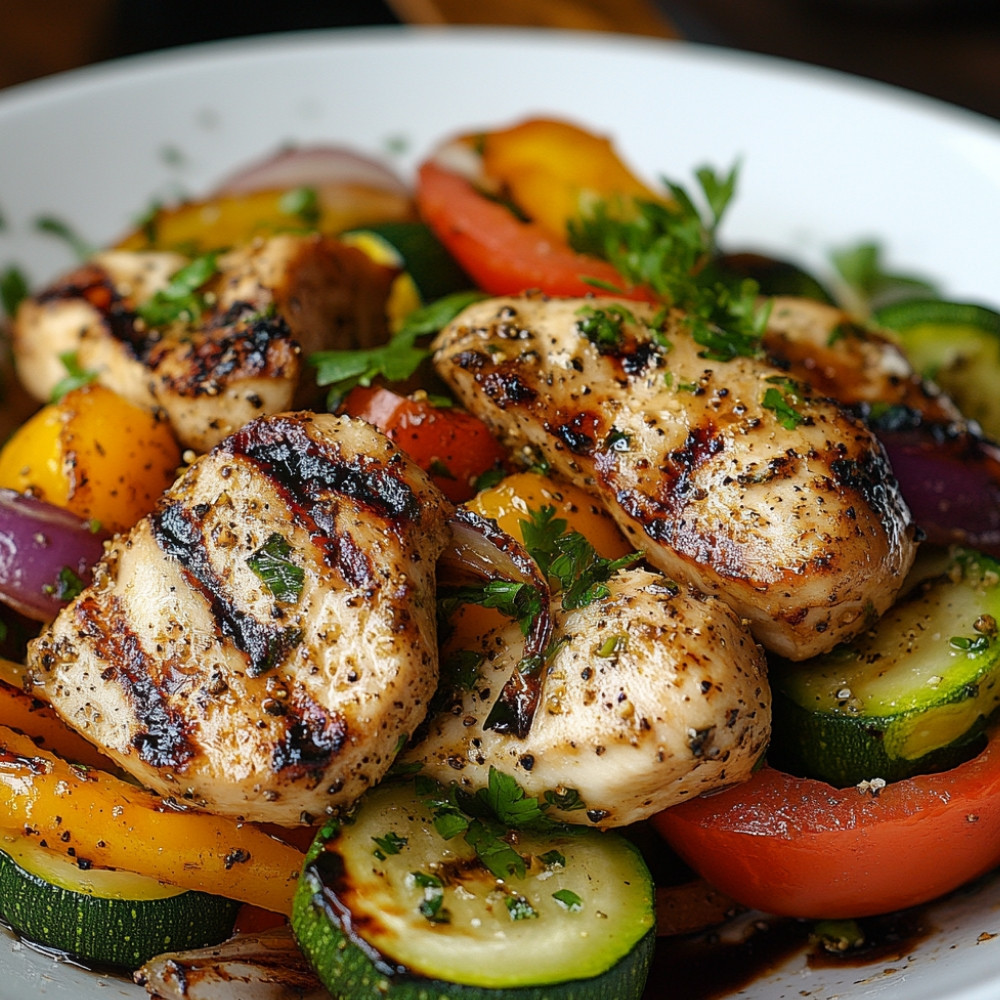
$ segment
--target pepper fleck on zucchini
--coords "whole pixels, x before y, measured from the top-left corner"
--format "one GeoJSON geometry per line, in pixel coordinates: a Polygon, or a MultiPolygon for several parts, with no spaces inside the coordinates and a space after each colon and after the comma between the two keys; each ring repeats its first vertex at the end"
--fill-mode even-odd
{"type": "MultiPolygon", "coordinates": [[[[320,832],[308,856],[295,900],[292,925],[303,951],[333,995],[351,1000],[542,1000],[596,1000],[641,998],[655,940],[652,879],[637,848],[616,834],[549,823],[538,829],[511,829],[479,811],[480,800],[465,802],[471,813],[462,813],[439,785],[419,778],[415,781],[388,782],[371,791],[351,821],[331,821],[320,832]]],[[[535,800],[515,797],[517,807],[532,811],[535,800]]]]}

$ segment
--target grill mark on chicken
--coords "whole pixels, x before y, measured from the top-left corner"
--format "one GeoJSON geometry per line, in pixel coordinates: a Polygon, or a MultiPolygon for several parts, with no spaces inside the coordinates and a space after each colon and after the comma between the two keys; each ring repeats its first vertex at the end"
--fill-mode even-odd
{"type": "Polygon", "coordinates": [[[203,595],[208,602],[223,635],[228,636],[248,659],[250,676],[259,676],[278,665],[301,642],[301,631],[296,628],[281,628],[260,621],[253,615],[240,608],[227,591],[226,583],[212,567],[203,519],[210,509],[206,504],[189,508],[177,502],[163,504],[150,517],[152,537],[165,555],[176,560],[183,566],[189,585],[203,595]]]}
{"type": "Polygon", "coordinates": [[[453,511],[425,475],[369,424],[327,414],[290,413],[257,420],[189,466],[151,515],[109,543],[92,585],[35,640],[28,655],[32,683],[62,716],[147,786],[230,815],[294,825],[351,802],[385,774],[404,737],[419,726],[436,683],[435,566],[451,535],[446,524],[453,511]],[[288,543],[287,559],[302,571],[289,590],[274,591],[257,567],[257,557],[275,533],[288,543]]]}
{"type": "Polygon", "coordinates": [[[102,610],[91,596],[85,595],[75,604],[74,617],[79,630],[94,641],[98,657],[102,663],[101,679],[106,682],[115,681],[128,698],[138,723],[138,731],[131,742],[142,760],[157,768],[181,768],[196,752],[189,738],[189,727],[183,715],[171,709],[162,684],[155,679],[169,676],[169,665],[159,663],[144,650],[119,602],[112,600],[107,610],[102,610]]]}
{"type": "Polygon", "coordinates": [[[45,291],[21,303],[11,333],[18,371],[29,394],[45,401],[65,372],[59,356],[72,351],[82,368],[95,371],[100,382],[137,405],[163,412],[184,447],[205,452],[239,427],[263,414],[303,409],[316,404],[322,395],[303,360],[320,349],[364,349],[387,339],[386,303],[398,268],[378,264],[357,248],[320,235],[280,234],[219,254],[215,271],[198,290],[201,313],[148,327],[142,310],[188,261],[177,253],[111,251],[99,254],[45,291]]]}
{"type": "Polygon", "coordinates": [[[252,461],[296,500],[300,513],[306,513],[306,505],[319,490],[332,491],[362,505],[377,517],[399,522],[420,518],[421,507],[412,489],[403,481],[403,460],[397,452],[387,460],[389,464],[375,456],[357,455],[346,461],[334,451],[322,446],[309,436],[300,422],[287,418],[277,417],[273,421],[249,425],[233,435],[226,445],[226,450],[233,455],[243,455],[252,461]]]}
{"type": "Polygon", "coordinates": [[[271,760],[273,771],[298,776],[313,775],[317,781],[324,770],[343,748],[348,738],[348,729],[346,721],[340,713],[329,713],[314,701],[306,697],[296,697],[287,710],[285,734],[275,745],[271,760]]]}
{"type": "MultiPolygon", "coordinates": [[[[184,361],[171,381],[172,389],[181,396],[192,397],[217,394],[222,383],[235,378],[250,378],[270,371],[273,377],[286,377],[287,361],[291,356],[286,345],[293,339],[287,322],[280,315],[263,315],[248,302],[234,304],[222,314],[213,318],[206,326],[208,337],[198,339],[181,349],[184,361]]],[[[136,355],[155,375],[164,364],[173,363],[177,345],[163,343],[159,335],[152,334],[144,350],[136,355]]]]}
{"type": "Polygon", "coordinates": [[[37,299],[41,306],[76,299],[84,299],[99,315],[108,332],[127,349],[132,359],[141,360],[147,355],[152,340],[147,332],[138,330],[136,324],[136,313],[116,287],[106,269],[91,262],[83,265],[49,288],[38,295],[37,299]]]}
{"type": "Polygon", "coordinates": [[[370,586],[376,575],[369,555],[354,545],[351,537],[336,530],[337,504],[331,501],[331,495],[342,496],[363,507],[379,519],[400,525],[420,518],[420,505],[412,490],[401,480],[401,462],[391,459],[389,468],[372,457],[356,456],[347,461],[323,450],[294,422],[278,418],[264,425],[249,425],[226,442],[226,450],[235,457],[242,457],[251,462],[278,488],[300,522],[307,525],[313,543],[323,551],[325,564],[338,571],[350,585],[360,587],[370,586]]]}

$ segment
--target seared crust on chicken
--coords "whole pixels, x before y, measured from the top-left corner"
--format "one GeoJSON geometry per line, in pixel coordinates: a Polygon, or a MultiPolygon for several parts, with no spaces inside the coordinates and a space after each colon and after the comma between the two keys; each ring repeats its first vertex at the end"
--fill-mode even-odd
{"type": "Polygon", "coordinates": [[[146,786],[225,814],[292,825],[352,801],[381,778],[405,739],[421,722],[437,681],[435,562],[451,536],[445,521],[451,509],[423,473],[370,425],[346,418],[298,413],[255,420],[191,466],[129,535],[113,540],[92,584],[30,646],[27,672],[37,690],[65,719],[146,786]]]}
{"type": "Polygon", "coordinates": [[[693,338],[682,314],[612,299],[552,300],[530,297],[491,299],[469,307],[441,333],[435,345],[435,367],[464,403],[512,447],[536,451],[562,475],[595,493],[650,562],[669,575],[725,599],[765,646],[791,659],[806,659],[853,635],[891,604],[915,555],[914,528],[881,446],[859,420],[755,356],[716,360],[693,338]]]}
{"type": "Polygon", "coordinates": [[[175,253],[109,251],[100,255],[21,305],[12,331],[17,374],[37,399],[46,401],[65,372],[60,356],[73,353],[81,369],[97,372],[98,380],[138,405],[164,410],[182,444],[201,453],[257,416],[304,406],[316,399],[315,382],[305,373],[304,357],[321,348],[359,348],[383,342],[387,336],[385,305],[396,270],[375,263],[359,250],[322,236],[278,235],[219,256],[216,271],[198,293],[205,310],[195,319],[179,319],[152,330],[135,311],[165,287],[187,260],[175,253]]]}
{"type": "Polygon", "coordinates": [[[919,377],[898,345],[888,334],[861,325],[840,308],[805,298],[779,296],[771,300],[767,326],[763,336],[763,346],[770,360],[810,386],[816,394],[830,397],[850,407],[905,406],[932,422],[965,422],[951,398],[919,377]]]}
{"type": "Polygon", "coordinates": [[[514,776],[527,793],[542,799],[550,791],[561,801],[582,802],[582,807],[550,813],[567,821],[609,827],[637,822],[697,794],[746,780],[765,749],[770,733],[770,698],[763,652],[725,602],[677,585],[657,573],[645,569],[618,572],[608,583],[609,595],[574,611],[553,606],[554,655],[544,670],[540,702],[528,735],[522,740],[483,727],[492,703],[519,661],[518,625],[504,624],[486,634],[478,647],[484,654],[475,682],[450,687],[445,667],[441,689],[451,695],[429,721],[424,738],[407,752],[405,759],[422,763],[424,772],[447,784],[454,780],[470,791],[487,785],[491,767],[514,776]]]}

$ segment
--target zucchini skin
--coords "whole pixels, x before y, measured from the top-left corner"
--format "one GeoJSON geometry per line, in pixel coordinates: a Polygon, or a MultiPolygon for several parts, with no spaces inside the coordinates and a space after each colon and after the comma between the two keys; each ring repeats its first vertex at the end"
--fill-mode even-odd
{"type": "MultiPolygon", "coordinates": [[[[652,913],[652,880],[648,879],[650,919],[624,955],[595,975],[534,984],[525,981],[520,965],[523,960],[514,939],[508,954],[491,955],[492,967],[509,968],[521,976],[518,984],[506,985],[462,983],[414,972],[365,938],[366,925],[372,916],[352,909],[338,891],[340,885],[351,880],[350,863],[337,849],[326,849],[346,829],[350,835],[351,819],[343,823],[332,821],[320,831],[308,853],[293,904],[292,927],[303,953],[333,996],[345,1000],[610,1000],[641,1000],[657,942],[652,913]]],[[[585,836],[617,838],[615,834],[603,834],[590,830],[579,830],[585,836]]],[[[388,907],[401,910],[403,904],[398,896],[388,907]]],[[[469,947],[459,936],[452,948],[469,947]]],[[[454,858],[454,852],[441,840],[442,847],[454,858]]],[[[641,858],[633,844],[622,843],[641,858]]]]}
{"type": "Polygon", "coordinates": [[[973,757],[985,744],[987,728],[1000,705],[1000,561],[982,553],[958,547],[950,550],[924,550],[897,605],[867,632],[829,654],[801,664],[776,664],[772,672],[773,728],[769,759],[779,769],[844,787],[876,779],[893,782],[950,769],[973,757]]]}
{"type": "Polygon", "coordinates": [[[216,944],[230,935],[240,904],[222,897],[189,890],[167,898],[130,900],[100,897],[55,886],[18,865],[13,859],[0,851],[0,914],[11,929],[26,939],[96,965],[135,969],[159,953],[216,944]]]}
{"type": "Polygon", "coordinates": [[[351,934],[337,922],[343,919],[325,893],[322,877],[307,862],[294,903],[293,926],[300,945],[321,980],[335,997],[347,1000],[613,1000],[639,1000],[643,994],[656,942],[655,930],[650,930],[627,956],[601,976],[533,987],[501,989],[479,987],[414,976],[402,968],[389,965],[384,957],[368,948],[358,936],[351,934]]]}

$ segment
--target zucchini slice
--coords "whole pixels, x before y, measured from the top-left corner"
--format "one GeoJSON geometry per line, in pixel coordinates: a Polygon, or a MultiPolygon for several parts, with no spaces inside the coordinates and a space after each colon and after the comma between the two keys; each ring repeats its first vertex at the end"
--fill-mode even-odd
{"type": "Polygon", "coordinates": [[[319,834],[307,858],[294,905],[292,925],[304,953],[333,995],[351,1000],[509,1000],[641,998],[655,941],[652,879],[638,850],[620,835],[583,828],[554,827],[541,832],[507,830],[494,820],[472,820],[465,836],[444,837],[435,824],[435,808],[409,782],[386,782],[369,793],[350,822],[330,821],[319,834]],[[495,876],[484,860],[484,840],[502,853],[513,847],[524,871],[495,876]]]}
{"type": "Polygon", "coordinates": [[[923,549],[901,599],[872,629],[828,654],[799,664],[776,663],[770,674],[773,693],[773,734],[769,756],[777,767],[843,787],[875,779],[893,781],[954,766],[977,752],[988,719],[1000,702],[1000,561],[966,549],[945,550],[923,549]]]}
{"type": "Polygon", "coordinates": [[[966,417],[978,422],[988,437],[1000,440],[1000,396],[995,389],[1000,379],[1000,312],[977,304],[957,303],[932,299],[898,301],[877,311],[872,318],[880,325],[896,333],[906,354],[914,368],[923,378],[933,381],[952,398],[966,417]]]}
{"type": "Polygon", "coordinates": [[[166,886],[149,878],[122,871],[82,870],[77,865],[30,842],[17,840],[5,843],[0,856],[0,916],[18,935],[87,962],[133,970],[160,953],[216,944],[231,935],[239,904],[218,896],[166,886]]]}

